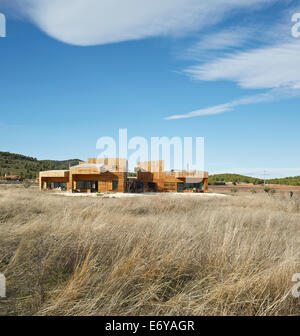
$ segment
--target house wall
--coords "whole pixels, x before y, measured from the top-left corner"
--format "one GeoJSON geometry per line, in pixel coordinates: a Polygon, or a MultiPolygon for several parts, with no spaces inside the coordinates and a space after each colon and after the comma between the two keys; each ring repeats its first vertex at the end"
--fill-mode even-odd
{"type": "MultiPolygon", "coordinates": [[[[172,173],[168,173],[164,172],[164,161],[150,161],[148,162],[139,162],[137,166],[141,169],[137,173],[137,179],[145,181],[145,186],[150,182],[156,183],[156,192],[164,192],[168,191],[177,192],[177,183],[186,183],[188,177],[194,178],[198,177],[201,180],[204,185],[204,192],[208,192],[208,173],[204,172],[202,177],[196,176],[202,174],[189,172],[184,172],[177,174],[176,172],[172,173]],[[165,185],[168,184],[168,186],[165,185]]],[[[146,186],[144,190],[147,190],[146,186]]]]}
{"type": "Polygon", "coordinates": [[[61,170],[56,170],[58,171],[54,171],[40,172],[39,177],[39,184],[40,190],[43,190],[47,188],[46,183],[49,182],[63,182],[68,184],[69,178],[69,171],[61,170]]]}
{"type": "Polygon", "coordinates": [[[127,173],[121,173],[117,172],[115,173],[105,172],[107,173],[89,174],[70,174],[70,177],[68,187],[68,191],[72,191],[76,190],[77,187],[76,182],[79,181],[98,181],[98,192],[126,192],[127,180],[127,173]],[[114,191],[113,188],[113,181],[118,181],[118,190],[114,191]]]}
{"type": "Polygon", "coordinates": [[[68,189],[68,185],[69,179],[65,177],[40,177],[39,182],[40,186],[40,190],[43,190],[47,189],[47,186],[46,186],[48,182],[62,182],[67,183],[67,187],[68,189]]]}

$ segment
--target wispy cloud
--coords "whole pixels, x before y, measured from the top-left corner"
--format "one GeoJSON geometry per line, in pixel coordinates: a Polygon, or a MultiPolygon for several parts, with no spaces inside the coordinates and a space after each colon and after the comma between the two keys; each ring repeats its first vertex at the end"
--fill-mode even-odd
{"type": "Polygon", "coordinates": [[[288,98],[300,95],[300,69],[299,65],[300,45],[300,41],[291,36],[291,16],[285,13],[284,19],[271,28],[266,25],[264,30],[261,24],[259,29],[264,33],[257,36],[257,28],[251,28],[246,33],[244,28],[240,29],[229,29],[223,32],[206,35],[197,43],[185,52],[195,60],[199,56],[200,64],[188,67],[183,72],[193,79],[203,81],[230,81],[235,83],[243,89],[248,89],[263,90],[264,93],[251,96],[226,103],[193,111],[182,115],[175,115],[164,118],[167,120],[190,118],[208,115],[215,115],[233,110],[238,106],[278,100],[284,98],[288,98]],[[262,47],[249,48],[249,41],[254,42],[262,47]],[[214,53],[214,51],[222,51],[221,56],[220,53],[214,53]],[[275,45],[270,43],[275,40],[275,45]],[[207,61],[207,55],[209,55],[209,61],[207,61]],[[209,50],[213,52],[208,54],[209,50]]]}
{"type": "Polygon", "coordinates": [[[224,31],[218,32],[205,35],[190,47],[183,51],[183,58],[192,59],[196,60],[201,58],[202,59],[208,57],[213,53],[217,51],[228,51],[243,46],[250,39],[254,32],[252,29],[246,29],[238,27],[233,28],[224,31]]]}
{"type": "Polygon", "coordinates": [[[234,9],[250,9],[262,4],[269,4],[277,0],[254,0],[250,1],[230,0],[211,0],[207,1],[199,0],[105,0],[11,0],[18,4],[22,12],[50,36],[64,42],[76,45],[85,46],[118,42],[139,39],[154,36],[181,34],[219,21],[234,9]]]}
{"type": "Polygon", "coordinates": [[[274,101],[275,97],[272,93],[266,93],[264,94],[260,94],[242,98],[231,102],[210,107],[198,110],[193,111],[185,114],[179,115],[175,115],[167,117],[164,119],[167,120],[184,119],[202,116],[213,115],[215,115],[230,111],[231,111],[236,107],[244,105],[254,104],[258,103],[274,101]]]}
{"type": "Polygon", "coordinates": [[[226,80],[236,82],[240,87],[250,89],[267,89],[285,87],[296,88],[300,88],[300,69],[299,65],[300,45],[299,40],[288,43],[236,53],[201,65],[190,67],[184,71],[193,78],[199,80],[209,81],[226,80]]]}

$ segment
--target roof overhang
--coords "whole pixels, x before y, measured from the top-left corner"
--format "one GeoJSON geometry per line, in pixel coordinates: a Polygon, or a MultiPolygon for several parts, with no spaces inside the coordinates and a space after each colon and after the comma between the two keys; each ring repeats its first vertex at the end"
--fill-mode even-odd
{"type": "Polygon", "coordinates": [[[67,170],[54,170],[50,171],[46,171],[40,172],[40,177],[52,177],[63,178],[67,178],[69,175],[69,171],[67,170]]]}

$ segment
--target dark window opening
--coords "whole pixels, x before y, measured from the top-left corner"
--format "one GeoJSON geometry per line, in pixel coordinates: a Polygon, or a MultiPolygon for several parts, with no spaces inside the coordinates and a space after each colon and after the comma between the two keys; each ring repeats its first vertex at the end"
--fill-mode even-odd
{"type": "Polygon", "coordinates": [[[114,181],[112,181],[112,189],[113,191],[117,191],[118,189],[118,180],[114,181]]]}
{"type": "Polygon", "coordinates": [[[50,189],[60,189],[65,191],[66,189],[67,191],[67,183],[65,182],[48,182],[47,184],[47,188],[50,189]]]}
{"type": "Polygon", "coordinates": [[[156,183],[150,182],[148,182],[148,192],[155,192],[156,190],[156,183]]]}
{"type": "Polygon", "coordinates": [[[144,181],[136,181],[136,192],[142,192],[140,193],[144,192],[144,181]]]}
{"type": "Polygon", "coordinates": [[[199,192],[204,191],[204,184],[202,183],[178,183],[177,186],[177,190],[178,192],[191,191],[199,192]]]}
{"type": "Polygon", "coordinates": [[[92,190],[90,191],[94,192],[98,191],[98,181],[77,181],[76,184],[76,189],[79,190],[92,190]]]}
{"type": "Polygon", "coordinates": [[[144,181],[136,180],[137,179],[131,180],[129,179],[127,182],[127,192],[132,193],[143,193],[144,191],[144,181]]]}

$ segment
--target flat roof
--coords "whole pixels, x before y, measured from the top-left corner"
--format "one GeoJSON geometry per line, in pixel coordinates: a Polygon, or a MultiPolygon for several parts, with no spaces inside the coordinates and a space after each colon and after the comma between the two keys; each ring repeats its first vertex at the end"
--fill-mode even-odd
{"type": "Polygon", "coordinates": [[[85,163],[78,165],[70,167],[72,168],[103,168],[106,166],[103,164],[99,164],[95,163],[97,164],[91,163],[85,163]]]}
{"type": "Polygon", "coordinates": [[[69,170],[51,170],[47,171],[41,171],[40,173],[40,177],[62,177],[67,178],[69,174],[69,170]]]}
{"type": "Polygon", "coordinates": [[[48,171],[41,171],[42,173],[46,173],[61,172],[69,172],[69,170],[50,170],[48,171]]]}

